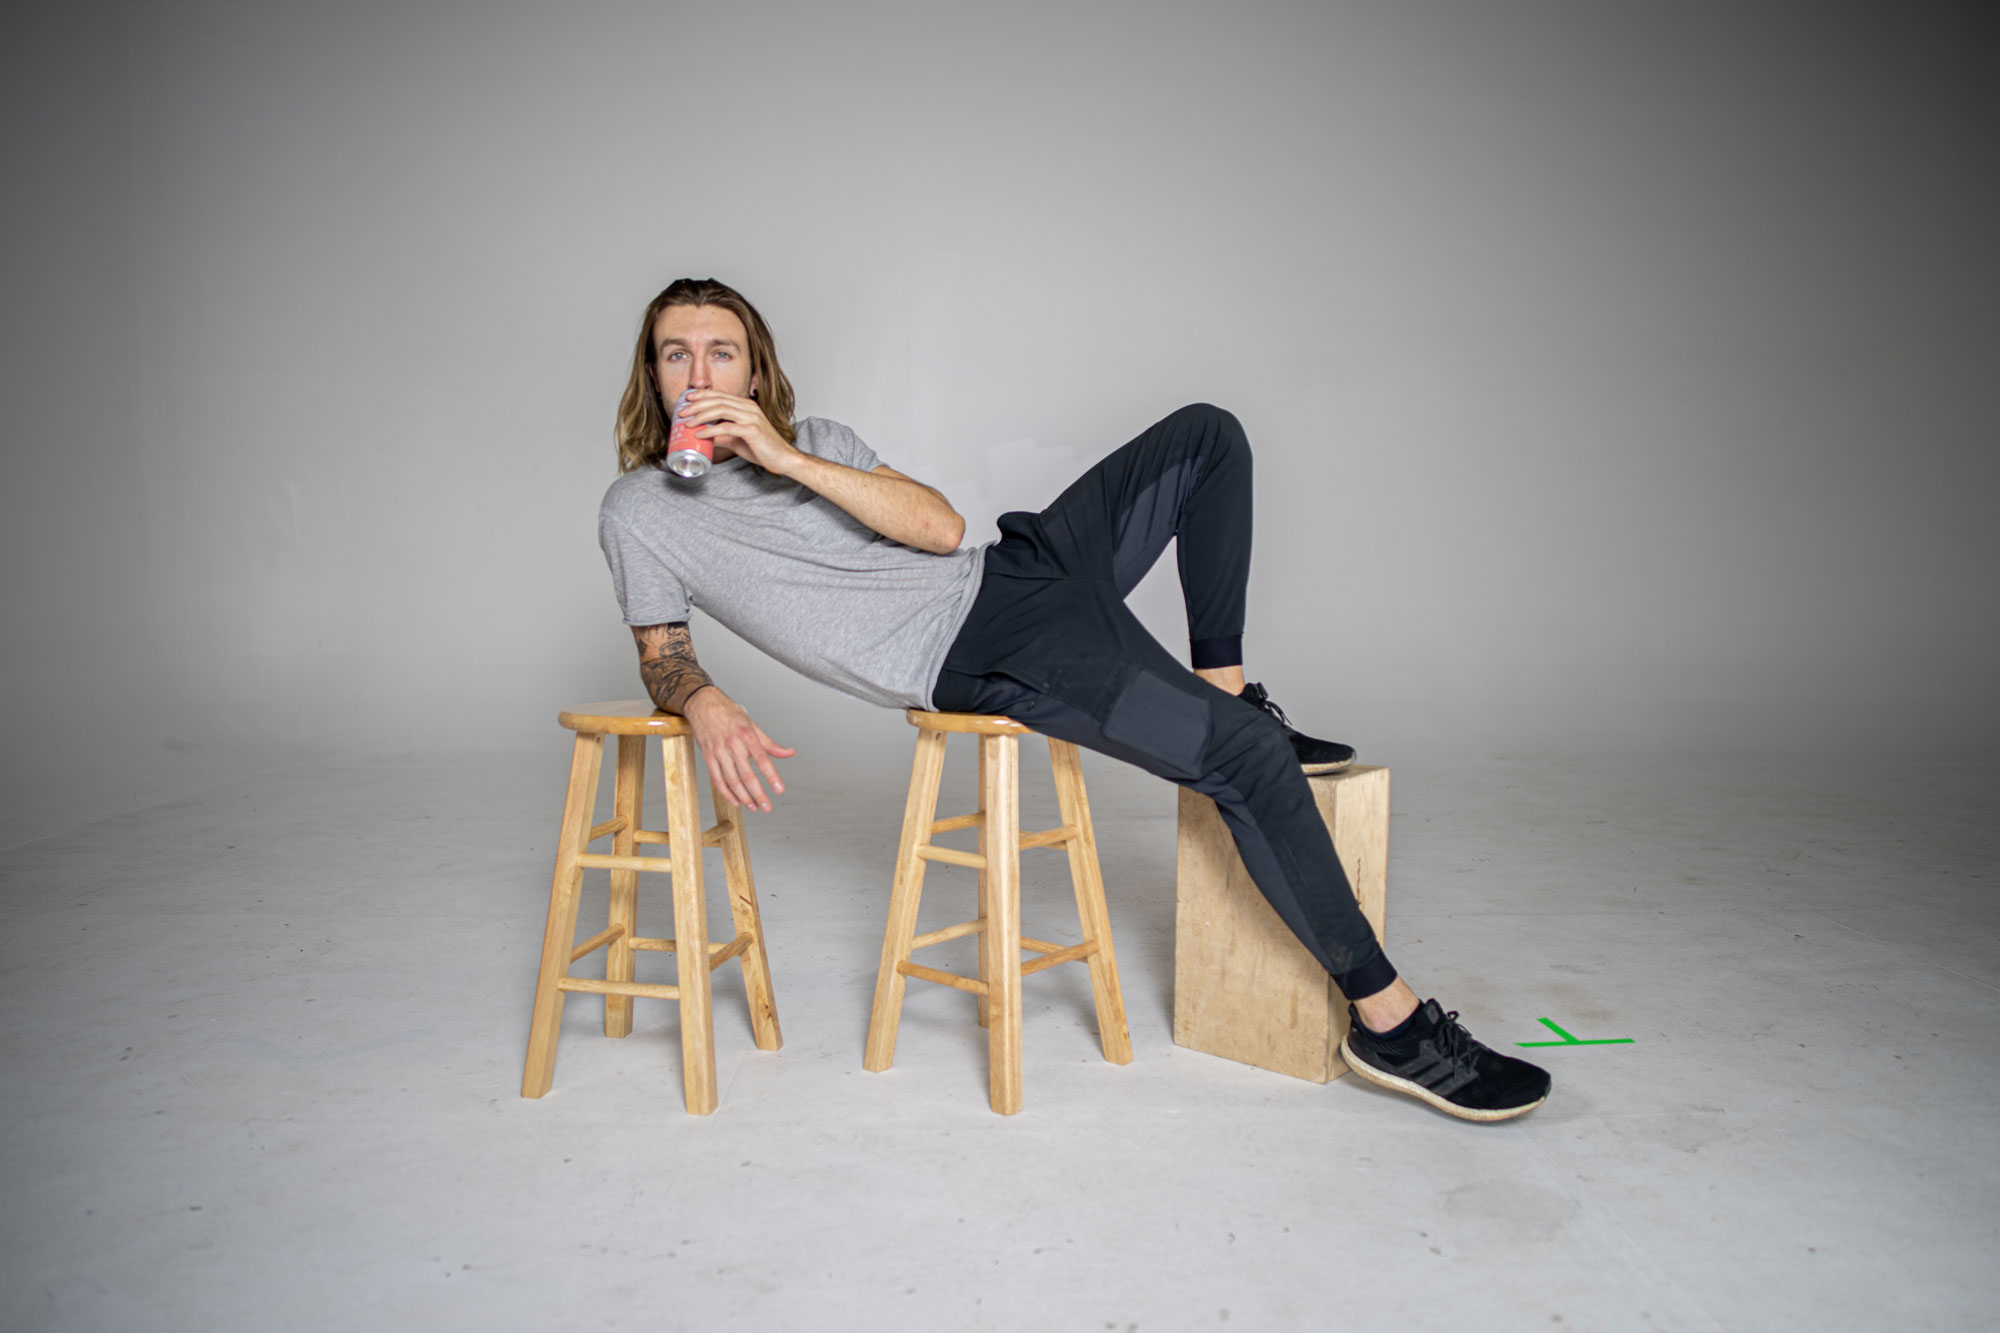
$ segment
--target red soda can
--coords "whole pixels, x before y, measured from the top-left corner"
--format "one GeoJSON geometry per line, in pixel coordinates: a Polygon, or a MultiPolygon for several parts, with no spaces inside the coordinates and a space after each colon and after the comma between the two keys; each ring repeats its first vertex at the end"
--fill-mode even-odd
{"type": "Polygon", "coordinates": [[[683,421],[680,414],[693,390],[684,391],[675,401],[671,414],[666,463],[669,469],[683,477],[691,478],[703,475],[712,466],[714,449],[712,440],[696,435],[697,425],[683,421]]]}

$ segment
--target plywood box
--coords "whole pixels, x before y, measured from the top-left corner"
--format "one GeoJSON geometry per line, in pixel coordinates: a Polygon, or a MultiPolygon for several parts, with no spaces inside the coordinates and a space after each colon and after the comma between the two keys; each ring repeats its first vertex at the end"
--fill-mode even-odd
{"type": "MultiPolygon", "coordinates": [[[[1249,877],[1212,800],[1182,788],[1179,809],[1174,1039],[1180,1045],[1316,1082],[1326,1082],[1347,1071],[1337,1048],[1347,1028],[1346,1002],[1325,971],[1283,923],[1249,877]]],[[[1342,772],[1308,779],[1346,874],[1378,939],[1384,939],[1390,770],[1358,764],[1342,772]]]]}

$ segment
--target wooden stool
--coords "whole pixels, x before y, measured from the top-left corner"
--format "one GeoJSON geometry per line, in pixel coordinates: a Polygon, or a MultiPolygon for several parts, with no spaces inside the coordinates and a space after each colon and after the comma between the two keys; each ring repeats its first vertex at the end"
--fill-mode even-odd
{"type": "Polygon", "coordinates": [[[1010,1115],[1020,1110],[1021,977],[1065,962],[1087,960],[1105,1058],[1117,1064],[1129,1063],[1132,1058],[1092,825],[1076,746],[1048,738],[1062,826],[1041,832],[1020,833],[1018,798],[1018,738],[1031,730],[1003,716],[911,710],[905,716],[919,731],[864,1062],[867,1070],[881,1072],[892,1064],[907,976],[941,983],[979,996],[979,1024],[989,1027],[989,1096],[994,1111],[1010,1115]],[[1070,948],[1020,935],[1019,854],[1023,848],[1066,847],[1084,940],[1070,948]],[[972,920],[915,936],[925,865],[930,860],[978,869],[978,915],[972,920]],[[979,745],[978,809],[974,813],[935,820],[947,738],[953,732],[976,734],[979,745]],[[981,936],[976,979],[911,963],[912,950],[974,934],[981,936]],[[964,828],[979,828],[978,853],[931,845],[933,835],[964,828]],[[1025,948],[1042,956],[1024,965],[1020,952],[1025,948]]]}
{"type": "Polygon", "coordinates": [[[697,758],[690,728],[684,718],[658,711],[649,700],[585,704],[559,713],[559,724],[577,733],[556,858],[522,1087],[523,1097],[539,1098],[550,1089],[565,993],[581,991],[605,996],[604,1032],[619,1038],[630,1033],[633,996],[679,1001],[686,1106],[691,1114],[710,1114],[717,1104],[711,1006],[711,970],[733,957],[741,960],[756,1047],[776,1051],[781,1042],[741,814],[715,795],[716,825],[702,830],[696,780],[697,758]],[[676,937],[671,940],[636,936],[637,884],[641,871],[672,874],[676,937]],[[736,936],[726,944],[708,943],[701,849],[721,847],[736,936]],[[609,927],[573,948],[580,887],[585,869],[610,870],[609,927]],[[668,828],[661,833],[640,828],[644,774],[644,739],[661,738],[668,828]],[[679,953],[678,985],[634,982],[634,954],[638,949],[679,953]],[[592,825],[602,754],[611,735],[619,738],[612,819],[592,825]],[[607,950],[604,980],[570,976],[570,965],[601,948],[607,950]],[[613,839],[611,855],[588,853],[587,845],[608,835],[613,839]],[[669,846],[667,857],[641,857],[638,848],[646,844],[669,846]]]}

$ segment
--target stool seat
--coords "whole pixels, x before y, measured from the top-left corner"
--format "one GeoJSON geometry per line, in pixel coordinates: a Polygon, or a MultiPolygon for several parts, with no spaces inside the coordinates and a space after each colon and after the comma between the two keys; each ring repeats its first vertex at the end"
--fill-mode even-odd
{"type": "Polygon", "coordinates": [[[558,842],[522,1088],[523,1097],[538,1098],[550,1091],[565,995],[577,992],[604,996],[604,1034],[621,1038],[631,1031],[633,998],[678,1001],[686,1104],[690,1113],[707,1114],[717,1106],[710,972],[732,959],[740,960],[755,1044],[774,1051],[782,1045],[741,811],[712,794],[717,822],[703,829],[697,787],[698,757],[686,719],[657,710],[649,700],[588,703],[560,711],[559,724],[576,733],[567,793],[558,842]],[[638,886],[642,871],[670,875],[676,932],[672,938],[639,936],[636,917],[638,886]],[[735,937],[710,944],[703,876],[703,848],[721,850],[735,937]],[[608,928],[577,944],[575,937],[582,876],[587,869],[609,871],[608,928]],[[664,831],[642,827],[645,737],[660,737],[667,822],[664,831]],[[674,985],[635,981],[635,952],[676,953],[678,977],[674,985]],[[601,763],[613,735],[617,742],[612,818],[593,824],[601,763]],[[602,949],[605,955],[603,978],[571,976],[571,965],[602,949]],[[612,844],[609,854],[588,852],[589,844],[608,836],[612,844]],[[665,856],[643,855],[646,846],[665,847],[665,856]]]}
{"type": "Polygon", "coordinates": [[[574,732],[586,732],[597,735],[664,736],[693,734],[685,718],[658,709],[650,700],[636,701],[627,700],[583,704],[561,710],[558,715],[559,725],[574,732]]]}
{"type": "Polygon", "coordinates": [[[906,709],[906,720],[918,729],[966,734],[1022,736],[1033,734],[1032,729],[1005,716],[906,709]]]}
{"type": "Polygon", "coordinates": [[[989,1101],[995,1112],[1013,1115],[1021,1106],[1022,977],[1067,962],[1087,963],[1104,1056],[1113,1063],[1130,1063],[1132,1056],[1080,758],[1075,744],[1048,737],[1061,821],[1057,828],[1023,834],[1019,824],[1018,743],[1031,729],[1005,716],[909,709],[905,714],[918,736],[864,1061],[865,1068],[880,1073],[892,1064],[907,979],[914,978],[970,992],[978,1001],[978,1022],[989,1029],[989,1101]],[[1019,852],[1036,846],[1066,849],[1083,940],[1072,947],[1026,936],[1021,931],[1019,852]],[[916,925],[926,865],[933,861],[978,871],[977,915],[973,919],[918,935],[916,925]],[[969,814],[935,818],[947,739],[952,733],[978,736],[978,810],[969,814]],[[979,940],[976,978],[915,964],[912,951],[969,936],[979,940]],[[975,853],[932,844],[933,835],[977,828],[980,848],[975,853]],[[1040,956],[1024,964],[1023,949],[1040,956]]]}

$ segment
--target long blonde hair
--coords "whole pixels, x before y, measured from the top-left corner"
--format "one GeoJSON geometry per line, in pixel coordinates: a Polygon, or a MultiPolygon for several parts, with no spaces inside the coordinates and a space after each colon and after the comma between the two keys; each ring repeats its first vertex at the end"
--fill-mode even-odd
{"type": "Polygon", "coordinates": [[[655,355],[652,340],[653,327],[661,312],[673,306],[710,306],[725,309],[737,316],[747,332],[752,373],[756,384],[751,393],[776,431],[789,443],[796,440],[794,391],[778,362],[774,340],[762,316],[739,292],[715,279],[680,279],[669,285],[649,302],[640,324],[628,382],[620,401],[614,432],[621,475],[643,466],[663,467],[668,433],[667,412],[650,372],[655,355]]]}

